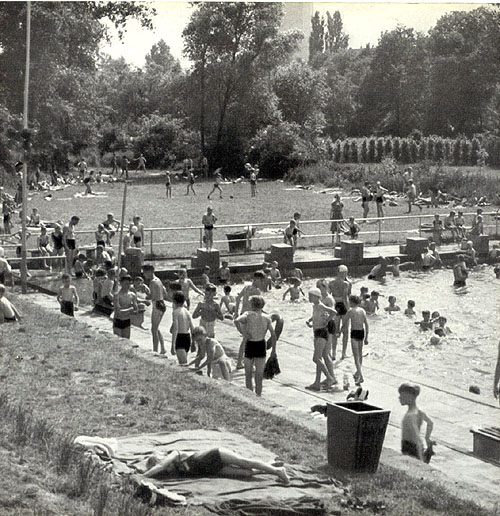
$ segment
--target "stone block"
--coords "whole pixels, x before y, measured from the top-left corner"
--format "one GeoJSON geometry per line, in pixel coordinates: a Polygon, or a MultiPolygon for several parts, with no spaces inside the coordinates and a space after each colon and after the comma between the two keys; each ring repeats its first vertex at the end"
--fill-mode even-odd
{"type": "Polygon", "coordinates": [[[206,266],[209,266],[212,273],[217,272],[220,267],[220,252],[216,249],[212,249],[209,251],[203,248],[199,248],[197,251],[197,268],[202,269],[206,266]]]}
{"type": "Polygon", "coordinates": [[[355,240],[346,240],[341,242],[341,257],[343,261],[348,265],[357,265],[362,263],[363,259],[363,255],[364,245],[363,241],[355,240]]]}
{"type": "Polygon", "coordinates": [[[144,262],[144,254],[141,248],[128,248],[123,256],[121,265],[126,268],[130,275],[133,276],[140,275],[142,270],[142,266],[144,262]]]}
{"type": "Polygon", "coordinates": [[[487,255],[489,252],[489,237],[486,235],[482,235],[475,237],[471,238],[473,245],[474,248],[479,255],[487,255]]]}
{"type": "Polygon", "coordinates": [[[270,257],[270,261],[277,261],[280,269],[284,269],[290,266],[293,262],[293,258],[294,252],[293,247],[287,244],[274,244],[271,246],[270,257]]]}
{"type": "Polygon", "coordinates": [[[337,258],[342,258],[342,248],[340,247],[334,247],[334,257],[337,258]]]}
{"type": "Polygon", "coordinates": [[[411,257],[417,257],[421,255],[428,248],[429,242],[428,238],[418,237],[406,237],[406,254],[411,257]]]}

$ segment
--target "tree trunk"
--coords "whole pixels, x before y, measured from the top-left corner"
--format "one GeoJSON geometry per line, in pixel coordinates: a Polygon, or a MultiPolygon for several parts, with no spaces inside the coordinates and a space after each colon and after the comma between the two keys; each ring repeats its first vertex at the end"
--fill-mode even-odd
{"type": "Polygon", "coordinates": [[[201,94],[200,111],[200,139],[201,151],[202,157],[205,157],[205,92],[206,88],[205,65],[205,55],[204,53],[201,61],[200,80],[200,90],[201,94]]]}

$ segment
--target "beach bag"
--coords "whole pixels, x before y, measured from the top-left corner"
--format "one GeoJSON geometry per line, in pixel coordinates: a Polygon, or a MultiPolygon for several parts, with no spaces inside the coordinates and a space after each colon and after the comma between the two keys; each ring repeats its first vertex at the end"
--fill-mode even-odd
{"type": "Polygon", "coordinates": [[[277,356],[276,355],[272,355],[266,362],[264,370],[264,378],[267,379],[271,379],[275,376],[281,373],[277,356]]]}

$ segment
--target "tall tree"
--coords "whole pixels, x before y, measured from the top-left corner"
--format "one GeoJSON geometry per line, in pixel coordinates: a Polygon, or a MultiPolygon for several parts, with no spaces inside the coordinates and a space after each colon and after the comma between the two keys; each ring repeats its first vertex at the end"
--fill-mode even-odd
{"type": "Polygon", "coordinates": [[[425,106],[424,101],[428,79],[428,62],[425,36],[408,27],[399,26],[392,31],[383,33],[375,50],[369,71],[360,88],[359,94],[361,115],[362,119],[360,127],[363,134],[369,134],[373,132],[398,136],[407,136],[414,128],[422,129],[425,106]]]}
{"type": "Polygon", "coordinates": [[[309,63],[313,63],[318,55],[323,54],[325,47],[325,24],[324,17],[320,15],[319,11],[316,11],[314,15],[311,19],[311,32],[309,38],[309,63]]]}
{"type": "Polygon", "coordinates": [[[327,21],[326,26],[327,28],[325,36],[325,51],[327,52],[334,53],[348,48],[349,40],[349,36],[343,32],[343,22],[339,11],[338,10],[334,12],[333,17],[327,10],[327,21]]]}
{"type": "Polygon", "coordinates": [[[430,84],[430,99],[427,120],[427,132],[449,135],[462,133],[470,136],[474,133],[493,128],[489,126],[487,112],[495,96],[500,79],[500,10],[482,7],[469,12],[453,12],[442,17],[430,32],[429,48],[432,62],[430,84]]]}
{"type": "MultiPolygon", "coordinates": [[[[108,37],[106,26],[101,21],[106,17],[121,31],[129,17],[138,18],[144,26],[151,27],[152,10],[142,5],[126,2],[32,2],[31,42],[31,83],[37,86],[30,91],[30,119],[37,132],[33,145],[48,148],[53,145],[66,147],[74,153],[92,141],[96,134],[95,123],[99,116],[99,101],[95,94],[96,89],[95,76],[100,42],[108,37]]],[[[25,2],[0,2],[0,99],[0,103],[16,114],[22,112],[25,50],[26,6],[25,2]]]]}
{"type": "MultiPolygon", "coordinates": [[[[267,74],[287,55],[295,48],[299,35],[295,33],[278,33],[283,9],[280,4],[276,3],[240,2],[198,3],[189,23],[183,33],[185,44],[185,53],[193,62],[193,75],[198,79],[200,94],[199,105],[200,130],[203,148],[206,144],[207,133],[212,136],[215,147],[220,147],[229,129],[228,120],[241,125],[243,120],[236,120],[230,114],[238,111],[238,105],[248,96],[259,79],[267,74]],[[207,94],[210,86],[210,98],[207,94]]],[[[232,127],[231,132],[238,131],[237,127],[232,127]]]]}

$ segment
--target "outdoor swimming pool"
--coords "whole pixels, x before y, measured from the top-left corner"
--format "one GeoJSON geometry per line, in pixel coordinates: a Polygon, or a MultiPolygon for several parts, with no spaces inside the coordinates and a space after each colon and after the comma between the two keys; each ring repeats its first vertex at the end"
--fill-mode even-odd
{"type": "MultiPolygon", "coordinates": [[[[365,367],[391,372],[408,379],[422,382],[422,377],[434,386],[451,387],[466,392],[471,384],[478,385],[483,396],[490,394],[500,332],[500,281],[495,279],[492,265],[476,267],[470,274],[466,289],[456,289],[452,284],[452,272],[449,268],[430,272],[402,272],[400,278],[393,278],[391,274],[382,282],[353,277],[353,293],[358,294],[361,286],[381,292],[379,313],[369,316],[370,330],[369,344],[365,350],[369,353],[364,362],[365,367]],[[425,309],[438,312],[448,318],[448,325],[453,333],[442,340],[439,345],[430,345],[431,332],[421,332],[414,322],[421,319],[421,311],[425,309]],[[387,314],[384,310],[389,295],[395,295],[402,312],[387,314]],[[417,318],[411,319],[403,315],[408,299],[413,299],[416,303],[417,318]]],[[[310,360],[312,351],[312,331],[305,324],[312,311],[311,304],[304,300],[294,303],[282,300],[285,284],[282,289],[273,290],[265,295],[267,312],[279,311],[285,318],[285,328],[281,339],[283,347],[289,343],[304,349],[304,360],[310,360]]],[[[92,281],[73,279],[83,304],[91,305],[92,281]]],[[[43,287],[56,291],[61,281],[43,281],[43,287]]],[[[307,279],[302,286],[304,292],[316,284],[316,279],[307,279]]],[[[352,357],[340,368],[351,370],[352,357]]],[[[242,285],[234,285],[233,292],[238,293],[242,285]]],[[[169,316],[163,324],[169,324],[169,316]]]]}
{"type": "MultiPolygon", "coordinates": [[[[369,316],[370,333],[364,365],[395,373],[409,380],[427,378],[430,384],[444,388],[448,385],[466,392],[471,384],[479,385],[482,395],[490,395],[500,332],[500,281],[495,279],[492,266],[479,266],[470,273],[467,288],[457,290],[452,284],[452,271],[447,269],[430,272],[403,272],[400,278],[394,278],[390,275],[382,282],[358,278],[353,278],[353,293],[358,294],[362,285],[381,293],[379,314],[369,316]],[[442,340],[439,345],[430,345],[430,338],[434,333],[421,331],[413,322],[421,319],[421,310],[437,311],[448,319],[448,325],[453,333],[442,340]],[[402,312],[389,314],[384,311],[389,295],[395,295],[402,312]],[[416,302],[417,318],[408,318],[403,313],[409,298],[416,302]]],[[[283,290],[274,290],[266,296],[268,311],[275,310],[283,313],[286,322],[282,340],[303,341],[303,347],[312,350],[312,333],[305,323],[313,311],[307,300],[294,303],[282,300],[283,290]]],[[[306,280],[303,284],[304,293],[315,284],[316,280],[306,280]]]]}

